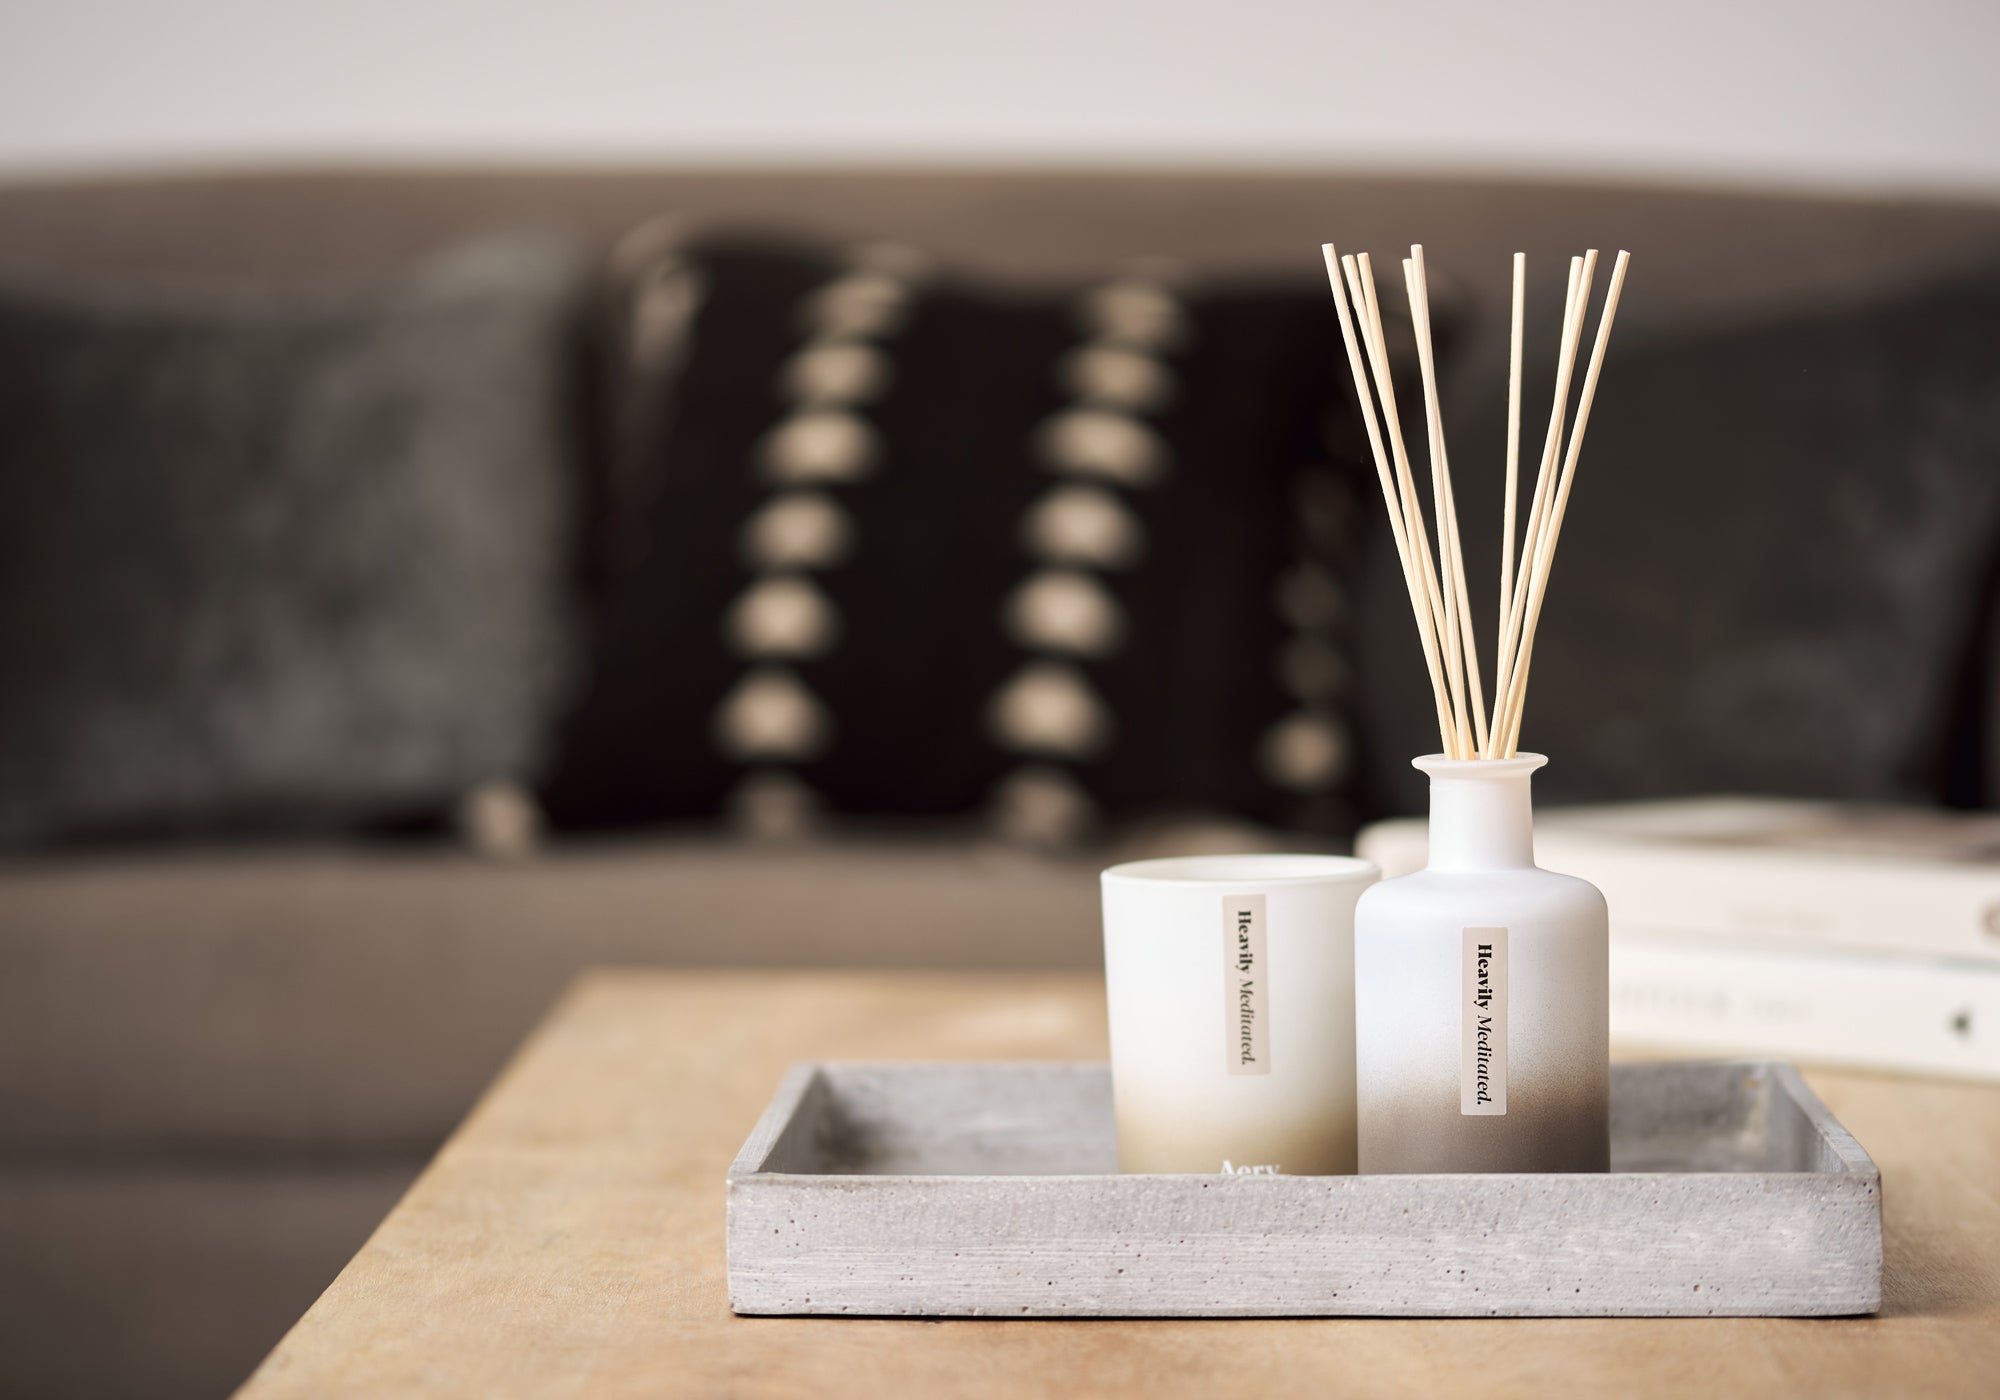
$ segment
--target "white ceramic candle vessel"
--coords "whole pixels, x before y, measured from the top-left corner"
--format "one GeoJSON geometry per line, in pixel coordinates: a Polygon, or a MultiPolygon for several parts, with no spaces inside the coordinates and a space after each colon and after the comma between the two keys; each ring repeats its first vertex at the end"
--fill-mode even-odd
{"type": "Polygon", "coordinates": [[[1437,754],[1414,761],[1431,779],[1428,868],[1366,890],[1356,913],[1356,1040],[1358,1164],[1363,1173],[1498,1172],[1594,1172],[1608,1170],[1608,914],[1602,894],[1582,880],[1540,869],[1534,865],[1530,780],[1546,758],[1524,754],[1499,760],[1452,760],[1437,754]]]}
{"type": "Polygon", "coordinates": [[[1208,856],[1133,862],[1104,871],[1102,882],[1110,1043],[1119,1163],[1123,1172],[1267,1174],[1337,1174],[1355,1171],[1353,938],[1355,901],[1380,873],[1370,862],[1339,856],[1275,854],[1208,856]]]}

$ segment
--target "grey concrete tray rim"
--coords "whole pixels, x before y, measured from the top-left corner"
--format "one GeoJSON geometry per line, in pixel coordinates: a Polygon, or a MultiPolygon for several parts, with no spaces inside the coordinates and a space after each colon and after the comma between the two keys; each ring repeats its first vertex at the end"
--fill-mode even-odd
{"type": "Polygon", "coordinates": [[[1874,1311],[1880,1298],[1880,1189],[1875,1163],[1789,1065],[1748,1060],[1619,1064],[1613,1070],[1614,1169],[1610,1174],[1344,1176],[1117,1175],[1110,1133],[1108,1069],[1100,1063],[1024,1062],[806,1062],[790,1069],[728,1172],[731,1304],[741,1313],[960,1316],[1602,1315],[1839,1315],[1874,1311]]]}

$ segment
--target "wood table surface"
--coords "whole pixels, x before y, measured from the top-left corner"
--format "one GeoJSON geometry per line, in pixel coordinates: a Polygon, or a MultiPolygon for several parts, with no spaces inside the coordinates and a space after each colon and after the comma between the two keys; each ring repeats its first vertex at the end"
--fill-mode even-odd
{"type": "Polygon", "coordinates": [[[1808,1072],[1813,1087],[1877,1160],[1884,1184],[1885,1272],[1881,1315],[1854,1319],[1317,1319],[1202,1321],[941,1321],[734,1317],[726,1303],[724,1173],[788,1064],[805,1059],[1101,1058],[1106,1053],[1101,982],[1089,976],[610,971],[588,974],[563,999],[377,1232],[238,1394],[258,1400],[286,1397],[917,1396],[1650,1395],[1859,1396],[2000,1394],[2000,1087],[1823,1071],[1808,1072]]]}

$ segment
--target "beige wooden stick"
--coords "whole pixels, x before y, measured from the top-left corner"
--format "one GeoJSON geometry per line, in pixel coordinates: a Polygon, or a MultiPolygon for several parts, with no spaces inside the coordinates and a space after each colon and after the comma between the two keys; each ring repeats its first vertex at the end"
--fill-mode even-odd
{"type": "MultiPolygon", "coordinates": [[[[1443,475],[1444,456],[1440,444],[1440,425],[1426,382],[1425,393],[1426,434],[1431,477],[1432,505],[1440,581],[1443,593],[1445,669],[1452,696],[1459,756],[1464,758],[1472,747],[1472,736],[1467,720],[1467,699],[1461,631],[1460,592],[1453,563],[1453,532],[1446,485],[1443,475]]],[[[1421,338],[1416,301],[1414,264],[1410,259],[1402,259],[1402,274],[1410,304],[1411,324],[1420,345],[1421,338]]]]}
{"type": "MultiPolygon", "coordinates": [[[[1399,425],[1395,438],[1403,452],[1395,459],[1406,519],[1418,547],[1426,591],[1430,597],[1432,624],[1438,633],[1438,658],[1444,667],[1444,690],[1452,718],[1452,742],[1443,750],[1453,758],[1470,758],[1470,729],[1466,723],[1466,693],[1456,667],[1456,619],[1452,614],[1452,592],[1442,557],[1442,537],[1434,553],[1429,525],[1424,523],[1424,506],[1416,488],[1416,470],[1399,425]]],[[[1376,292],[1373,265],[1365,251],[1355,259],[1363,294],[1368,302],[1368,322],[1377,386],[1395,383],[1388,356],[1388,332],[1382,328],[1382,301],[1376,292]]]]}
{"type": "Polygon", "coordinates": [[[1468,746],[1475,757],[1488,757],[1489,732],[1476,643],[1476,633],[1470,608],[1461,541],[1437,387],[1425,263],[1421,245],[1412,245],[1411,258],[1405,262],[1406,294],[1409,298],[1424,391],[1440,523],[1441,551],[1448,567],[1447,587],[1456,626],[1453,651],[1456,662],[1463,666],[1468,711],[1475,725],[1468,746]]]}
{"type": "Polygon", "coordinates": [[[1490,735],[1476,643],[1476,630],[1469,604],[1455,500],[1447,454],[1444,469],[1445,509],[1449,529],[1454,578],[1456,633],[1462,658],[1467,694],[1466,709],[1473,722],[1473,732],[1468,738],[1465,757],[1484,758],[1492,756],[1489,750],[1490,735]]]}
{"type": "Polygon", "coordinates": [[[1498,670],[1512,606],[1517,530],[1516,522],[1525,298],[1525,253],[1519,252],[1513,255],[1508,413],[1498,625],[1496,632],[1496,692],[1499,684],[1498,670]]]}
{"type": "MultiPolygon", "coordinates": [[[[1394,420],[1393,393],[1385,405],[1394,425],[1390,436],[1405,519],[1417,555],[1435,630],[1443,634],[1442,594],[1438,588],[1428,529],[1414,483],[1414,474],[1398,420],[1394,420]]],[[[1352,299],[1363,310],[1362,329],[1378,385],[1392,384],[1386,340],[1367,253],[1344,257],[1341,264],[1349,280],[1352,299]]]]}
{"type": "Polygon", "coordinates": [[[1580,398],[1575,426],[1571,434],[1560,485],[1533,562],[1535,566],[1520,659],[1513,682],[1514,692],[1508,699],[1509,723],[1507,747],[1518,742],[1534,640],[1559,535],[1569,499],[1593,401],[1629,261],[1629,253],[1621,250],[1616,258],[1580,398]]]}
{"type": "MultiPolygon", "coordinates": [[[[1573,347],[1579,315],[1577,304],[1584,259],[1572,256],[1569,267],[1563,316],[1558,341],[1557,389],[1553,397],[1549,429],[1538,463],[1525,535],[1521,543],[1520,559],[1524,563],[1532,557],[1546,489],[1551,481],[1560,441],[1562,417],[1567,405],[1566,364],[1573,365],[1573,347]]],[[[1510,580],[1509,610],[1496,643],[1496,685],[1492,731],[1501,737],[1496,747],[1499,757],[1508,757],[1505,742],[1507,728],[1504,710],[1518,656],[1519,635],[1524,622],[1524,603],[1518,575],[1510,580]]]]}
{"type": "Polygon", "coordinates": [[[1596,259],[1594,248],[1581,258],[1572,258],[1550,421],[1536,481],[1521,560],[1514,587],[1506,636],[1500,644],[1500,674],[1496,678],[1495,712],[1492,729],[1503,736],[1499,756],[1511,756],[1503,737],[1515,731],[1503,713],[1513,692],[1512,681],[1520,660],[1520,637],[1525,624],[1526,584],[1554,491],[1568,404],[1568,396],[1596,259]]]}
{"type": "Polygon", "coordinates": [[[1323,252],[1341,331],[1362,412],[1373,459],[1419,633],[1435,699],[1442,743],[1448,751],[1452,742],[1452,724],[1435,634],[1431,624],[1430,607],[1420,582],[1394,479],[1379,427],[1375,405],[1342,278],[1342,272],[1333,243],[1323,244],[1323,252]]]}
{"type": "MultiPolygon", "coordinates": [[[[1378,392],[1390,430],[1388,438],[1396,468],[1404,514],[1439,649],[1442,663],[1445,632],[1441,589],[1420,502],[1415,490],[1413,473],[1396,408],[1383,323],[1368,254],[1342,259],[1342,267],[1350,279],[1353,300],[1366,308],[1367,343],[1370,350],[1378,392]]],[[[1453,709],[1445,753],[1455,758],[1464,756],[1456,740],[1463,716],[1453,709]]],[[[1451,690],[1448,683],[1445,688],[1448,704],[1451,690]]]]}

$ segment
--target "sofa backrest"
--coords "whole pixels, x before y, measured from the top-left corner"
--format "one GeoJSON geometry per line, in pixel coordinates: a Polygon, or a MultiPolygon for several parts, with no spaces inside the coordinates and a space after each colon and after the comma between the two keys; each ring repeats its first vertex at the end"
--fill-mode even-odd
{"type": "Polygon", "coordinates": [[[1205,269],[1314,272],[1319,241],[1380,250],[1425,241],[1434,267],[1460,278],[1478,303],[1504,308],[1506,257],[1517,249],[1550,260],[1588,244],[1633,249],[1642,309],[1665,319],[1736,315],[1915,281],[2000,252],[2000,205],[1803,196],[1742,191],[1327,173],[627,168],[590,170],[375,170],[110,178],[0,186],[0,275],[123,280],[174,287],[305,283],[367,275],[400,266],[415,255],[494,226],[542,226],[605,245],[644,218],[668,212],[696,222],[791,227],[825,235],[906,239],[995,276],[1036,280],[1074,276],[1141,253],[1175,257],[1205,269]]]}

